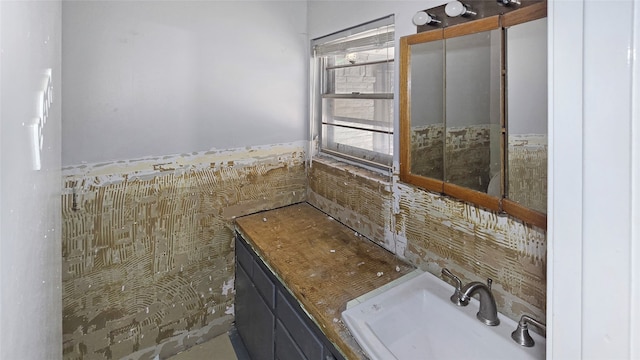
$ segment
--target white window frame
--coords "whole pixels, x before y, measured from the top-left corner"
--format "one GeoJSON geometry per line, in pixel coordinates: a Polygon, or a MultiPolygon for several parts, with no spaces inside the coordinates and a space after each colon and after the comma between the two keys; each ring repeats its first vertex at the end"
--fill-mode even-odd
{"type": "Polygon", "coordinates": [[[311,75],[311,139],[315,141],[316,151],[311,152],[327,154],[366,166],[384,170],[391,170],[393,162],[394,103],[395,60],[394,27],[394,15],[379,19],[312,40],[311,45],[312,54],[311,75]],[[347,93],[336,93],[333,81],[326,76],[331,70],[356,68],[368,66],[385,67],[386,92],[376,91],[364,93],[357,92],[347,93]],[[373,119],[361,119],[353,117],[335,116],[331,112],[323,113],[323,106],[337,101],[350,99],[376,102],[373,119]],[[353,64],[327,65],[327,56],[367,50],[374,48],[386,49],[385,60],[364,61],[353,64]],[[358,132],[371,132],[372,149],[362,149],[330,141],[334,138],[328,133],[336,128],[351,129],[358,132]],[[382,152],[374,150],[376,146],[382,148],[382,152]]]}

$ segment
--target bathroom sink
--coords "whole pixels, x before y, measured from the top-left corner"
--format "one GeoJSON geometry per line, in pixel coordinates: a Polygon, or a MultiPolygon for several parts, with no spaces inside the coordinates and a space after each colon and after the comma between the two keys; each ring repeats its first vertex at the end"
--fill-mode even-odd
{"type": "Polygon", "coordinates": [[[459,307],[450,302],[450,297],[455,290],[452,286],[428,272],[414,272],[404,277],[398,282],[376,294],[370,294],[351,302],[342,314],[343,320],[358,343],[371,360],[391,359],[406,360],[427,359],[545,359],[545,339],[537,334],[530,332],[536,344],[531,349],[518,345],[512,340],[510,334],[517,328],[517,323],[499,313],[500,322],[499,326],[488,326],[480,322],[476,317],[480,303],[474,297],[467,307],[459,307]]]}

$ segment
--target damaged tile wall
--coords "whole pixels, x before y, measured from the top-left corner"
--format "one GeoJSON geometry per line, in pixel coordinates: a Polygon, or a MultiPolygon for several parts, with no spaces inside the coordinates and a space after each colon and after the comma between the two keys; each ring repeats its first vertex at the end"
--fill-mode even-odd
{"type": "Polygon", "coordinates": [[[547,209],[547,135],[529,134],[527,135],[513,135],[509,136],[509,143],[508,184],[509,198],[532,209],[545,213],[547,209]]]}
{"type": "Polygon", "coordinates": [[[461,186],[486,193],[490,178],[491,154],[491,145],[490,126],[486,125],[474,125],[476,126],[454,127],[448,127],[446,131],[445,170],[445,181],[461,186]]]}
{"type": "Polygon", "coordinates": [[[305,201],[307,184],[303,148],[299,143],[238,150],[218,151],[88,166],[84,165],[64,169],[62,204],[63,220],[63,359],[151,359],[158,354],[162,359],[227,331],[233,319],[234,283],[233,217],[305,201]]]}
{"type": "Polygon", "coordinates": [[[326,158],[313,159],[309,171],[309,183],[308,202],[353,229],[361,235],[376,242],[391,251],[395,253],[395,244],[391,235],[393,227],[392,204],[392,193],[389,178],[376,173],[326,158]]]}
{"type": "Polygon", "coordinates": [[[524,312],[545,322],[546,300],[546,231],[529,226],[509,216],[495,213],[454,199],[396,182],[389,191],[390,181],[378,177],[357,175],[362,171],[352,167],[335,165],[333,161],[315,160],[309,172],[309,202],[353,228],[376,229],[368,232],[360,230],[361,234],[401,256],[416,266],[440,276],[441,268],[447,267],[459,276],[465,283],[471,281],[486,281],[487,276],[493,279],[493,288],[500,311],[516,321],[524,312]]]}
{"type": "Polygon", "coordinates": [[[401,255],[415,265],[439,276],[442,268],[447,267],[466,283],[470,281],[485,281],[489,277],[493,279],[493,290],[500,312],[517,321],[523,312],[545,322],[546,300],[546,231],[527,225],[505,214],[500,214],[482,209],[470,204],[419,189],[409,185],[399,184],[395,188],[399,197],[399,212],[396,216],[397,243],[406,243],[405,251],[401,255]]]}
{"type": "Polygon", "coordinates": [[[444,165],[444,124],[436,124],[419,127],[412,127],[410,135],[411,137],[411,163],[410,165],[411,173],[423,176],[439,179],[443,179],[444,165]]]}
{"type": "Polygon", "coordinates": [[[412,127],[411,132],[411,173],[437,179],[445,179],[449,182],[472,189],[485,192],[490,180],[491,154],[491,127],[487,125],[481,125],[462,127],[448,127],[445,133],[443,124],[436,124],[419,127],[412,127]]]}

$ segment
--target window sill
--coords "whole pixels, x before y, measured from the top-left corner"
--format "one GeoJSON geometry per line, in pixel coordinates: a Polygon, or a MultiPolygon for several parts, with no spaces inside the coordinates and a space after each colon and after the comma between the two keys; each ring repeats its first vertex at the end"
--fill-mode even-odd
{"type": "Polygon", "coordinates": [[[314,162],[320,163],[326,166],[339,170],[385,185],[392,186],[392,175],[390,171],[385,171],[378,169],[372,169],[366,168],[361,165],[357,165],[325,154],[321,154],[312,158],[310,165],[312,167],[314,162]]]}

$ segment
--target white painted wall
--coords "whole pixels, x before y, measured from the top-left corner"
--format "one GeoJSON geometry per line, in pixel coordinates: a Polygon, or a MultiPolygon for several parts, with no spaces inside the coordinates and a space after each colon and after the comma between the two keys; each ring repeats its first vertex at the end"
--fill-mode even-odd
{"type": "Polygon", "coordinates": [[[0,125],[0,319],[0,359],[54,359],[62,357],[61,298],[60,194],[61,184],[60,168],[61,110],[60,86],[61,82],[61,5],[60,1],[0,1],[0,125]],[[41,156],[40,170],[32,170],[33,143],[28,129],[39,112],[38,92],[43,91],[46,69],[52,69],[53,102],[42,130],[42,151],[35,145],[41,156]]]}
{"type": "Polygon", "coordinates": [[[638,341],[640,322],[639,226],[640,154],[638,147],[640,119],[638,111],[640,83],[638,79],[638,24],[640,20],[637,1],[562,0],[550,2],[549,15],[550,124],[548,266],[548,354],[549,358],[624,359],[640,357],[638,341]],[[602,26],[602,18],[615,19],[602,26]]]}
{"type": "MultiPolygon", "coordinates": [[[[640,341],[632,341],[640,338],[640,61],[636,58],[632,65],[631,112],[631,184],[630,235],[630,271],[631,275],[630,288],[630,298],[631,306],[629,310],[630,324],[630,358],[640,359],[640,341]]],[[[635,2],[633,8],[633,42],[631,43],[635,56],[640,48],[640,7],[635,2]]]]}
{"type": "Polygon", "coordinates": [[[64,1],[63,6],[64,101],[63,142],[63,165],[130,159],[142,157],[298,141],[307,138],[307,55],[309,47],[306,32],[307,3],[303,0],[289,1],[263,1],[64,1]]]}

